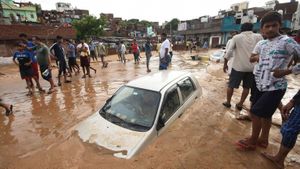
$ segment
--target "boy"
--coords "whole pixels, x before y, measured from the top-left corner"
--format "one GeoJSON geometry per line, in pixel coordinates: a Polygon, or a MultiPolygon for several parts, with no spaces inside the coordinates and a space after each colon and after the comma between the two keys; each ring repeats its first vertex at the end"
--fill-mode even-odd
{"type": "Polygon", "coordinates": [[[44,44],[41,42],[40,38],[36,37],[33,37],[33,42],[36,46],[36,53],[37,61],[39,65],[42,78],[49,82],[50,83],[50,87],[48,93],[49,94],[55,91],[55,86],[52,78],[51,67],[51,61],[49,52],[49,48],[44,44]]]}
{"type": "Polygon", "coordinates": [[[258,61],[254,69],[254,73],[256,85],[253,92],[252,101],[252,106],[250,110],[252,121],[252,133],[250,137],[245,139],[239,140],[236,145],[241,149],[246,150],[255,150],[257,144],[260,147],[266,148],[268,145],[269,132],[271,125],[272,116],[277,108],[280,104],[281,100],[285,93],[287,86],[287,80],[284,78],[277,78],[273,76],[274,70],[279,69],[287,69],[287,67],[292,58],[292,54],[299,56],[300,52],[300,47],[293,39],[279,33],[279,30],[281,26],[281,15],[277,12],[272,11],[264,15],[261,22],[261,29],[266,38],[266,39],[259,42],[256,46],[250,59],[251,63],[258,61]]]}
{"type": "Polygon", "coordinates": [[[13,61],[19,68],[21,78],[26,80],[26,82],[28,90],[29,90],[27,95],[32,95],[33,91],[33,89],[32,78],[34,74],[32,66],[31,54],[27,51],[25,51],[27,45],[22,42],[20,42],[17,44],[17,48],[18,50],[14,53],[13,60],[13,61]]]}

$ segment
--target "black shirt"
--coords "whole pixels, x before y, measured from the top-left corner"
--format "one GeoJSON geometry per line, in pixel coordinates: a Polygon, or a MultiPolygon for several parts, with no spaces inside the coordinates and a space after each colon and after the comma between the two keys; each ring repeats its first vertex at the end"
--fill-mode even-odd
{"type": "Polygon", "coordinates": [[[300,105],[300,89],[294,97],[293,98],[295,107],[297,105],[300,105]]]}
{"type": "Polygon", "coordinates": [[[65,61],[65,55],[64,50],[61,46],[60,44],[56,43],[55,44],[54,43],[50,49],[50,51],[54,50],[54,55],[57,57],[58,61],[65,61]]]}

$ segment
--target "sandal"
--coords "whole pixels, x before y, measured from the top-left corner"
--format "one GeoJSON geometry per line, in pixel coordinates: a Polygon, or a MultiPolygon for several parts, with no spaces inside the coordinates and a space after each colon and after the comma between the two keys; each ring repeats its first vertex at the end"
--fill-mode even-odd
{"type": "Polygon", "coordinates": [[[256,149],[256,145],[251,145],[247,143],[247,139],[241,139],[243,140],[239,140],[236,144],[237,145],[239,150],[246,151],[254,151],[256,149]]]}
{"type": "Polygon", "coordinates": [[[236,110],[237,108],[240,112],[243,108],[244,107],[238,104],[236,104],[236,110]]]}
{"type": "Polygon", "coordinates": [[[231,106],[231,104],[227,102],[221,103],[224,104],[222,105],[228,108],[232,107],[231,106]]]}

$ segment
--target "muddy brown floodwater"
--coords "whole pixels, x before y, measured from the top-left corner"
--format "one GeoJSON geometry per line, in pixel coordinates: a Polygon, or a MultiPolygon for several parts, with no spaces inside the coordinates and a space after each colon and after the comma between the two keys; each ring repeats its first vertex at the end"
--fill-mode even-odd
{"type": "MultiPolygon", "coordinates": [[[[251,169],[255,168],[270,169],[275,168],[272,164],[260,156],[260,151],[276,152],[281,141],[280,129],[276,124],[271,127],[270,144],[267,150],[259,149],[252,152],[241,152],[235,149],[234,142],[247,136],[250,131],[251,123],[246,121],[237,121],[235,118],[238,113],[234,108],[226,109],[221,104],[225,98],[226,83],[228,76],[222,72],[222,63],[211,63],[205,59],[201,61],[191,61],[189,53],[177,52],[174,57],[170,69],[177,70],[186,70],[194,73],[202,87],[203,96],[192,106],[163,134],[134,158],[129,160],[119,159],[113,156],[111,152],[95,145],[82,142],[74,131],[76,125],[99,109],[104,103],[120,86],[133,79],[146,74],[145,60],[143,56],[141,65],[134,65],[132,60],[125,65],[120,63],[113,57],[109,58],[110,62],[107,69],[101,69],[99,63],[91,63],[98,71],[92,78],[82,79],[78,76],[72,77],[72,84],[63,84],[54,94],[41,94],[37,92],[31,97],[26,96],[25,82],[20,80],[17,67],[13,65],[0,65],[0,96],[7,102],[14,104],[14,115],[7,118],[1,108],[0,121],[0,168],[6,168],[39,169],[43,168],[52,169],[109,169],[128,168],[137,169],[152,168],[167,169],[171,168],[180,169],[188,168],[195,169],[199,168],[216,169],[251,169]]],[[[297,144],[286,160],[286,168],[300,168],[300,149],[298,140],[297,144]]],[[[290,76],[289,80],[291,84],[285,98],[284,103],[297,91],[300,85],[299,77],[290,76]]],[[[152,72],[157,72],[158,60],[156,56],[150,61],[152,72]]],[[[238,90],[234,93],[233,103],[237,102],[242,91],[238,90]]],[[[281,124],[277,114],[274,120],[277,124],[281,124]]],[[[48,88],[48,84],[41,79],[43,87],[48,88]]],[[[54,78],[57,74],[57,70],[53,69],[54,78]]],[[[209,56],[205,52],[202,56],[209,56]]],[[[246,106],[250,107],[247,100],[246,106]]]]}

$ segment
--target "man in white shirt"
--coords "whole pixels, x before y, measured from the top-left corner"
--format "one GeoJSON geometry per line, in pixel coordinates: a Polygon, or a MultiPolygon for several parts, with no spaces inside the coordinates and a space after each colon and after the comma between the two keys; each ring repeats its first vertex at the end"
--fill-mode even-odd
{"type": "Polygon", "coordinates": [[[120,53],[121,57],[121,62],[125,64],[126,62],[125,53],[126,55],[126,46],[125,46],[123,41],[121,41],[120,53]]]}
{"type": "Polygon", "coordinates": [[[162,33],[161,37],[163,42],[161,45],[160,49],[159,54],[160,59],[159,70],[166,70],[170,61],[169,50],[170,52],[170,42],[167,38],[167,37],[166,33],[162,33]]]}
{"type": "Polygon", "coordinates": [[[254,64],[250,63],[250,59],[251,53],[258,42],[263,39],[260,34],[256,34],[252,32],[253,24],[249,23],[244,23],[241,28],[241,32],[239,35],[235,35],[232,39],[230,43],[229,47],[225,55],[224,71],[228,70],[227,62],[232,56],[233,58],[232,65],[232,69],[230,74],[229,83],[227,90],[227,100],[222,104],[227,108],[231,107],[231,99],[235,88],[239,88],[241,81],[243,81],[243,91],[239,103],[236,104],[236,108],[239,110],[242,110],[243,104],[249,93],[249,90],[254,82],[253,72],[254,64]]]}

